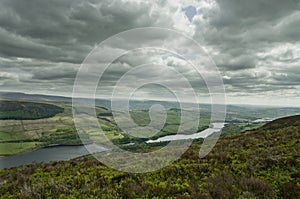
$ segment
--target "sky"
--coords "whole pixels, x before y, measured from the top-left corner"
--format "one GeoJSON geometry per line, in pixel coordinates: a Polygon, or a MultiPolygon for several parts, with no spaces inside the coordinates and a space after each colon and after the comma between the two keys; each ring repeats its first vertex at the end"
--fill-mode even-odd
{"type": "MultiPolygon", "coordinates": [[[[225,87],[227,103],[299,106],[300,100],[300,0],[253,0],[249,1],[231,0],[204,0],[200,1],[188,0],[142,0],[88,0],[30,0],[26,1],[12,0],[0,0],[0,91],[4,91],[72,96],[74,82],[77,72],[87,56],[100,43],[110,37],[121,32],[136,28],[155,27],[172,29],[183,34],[197,42],[215,64],[222,79],[225,87]]],[[[135,67],[145,63],[153,63],[143,73],[133,72],[129,73],[128,82],[124,88],[125,92],[130,86],[136,86],[138,82],[153,76],[157,80],[166,81],[185,93],[184,83],[173,73],[167,71],[168,67],[179,71],[191,84],[200,102],[207,102],[209,94],[204,81],[195,70],[191,69],[187,61],[202,57],[194,52],[186,42],[181,43],[169,41],[174,45],[180,45],[182,52],[191,52],[186,60],[165,50],[151,49],[133,50],[114,61],[103,75],[96,93],[96,97],[103,98],[110,97],[113,89],[120,78],[135,67]]],[[[164,88],[153,85],[149,85],[138,88],[132,96],[142,99],[170,99],[174,96],[164,88]]],[[[105,47],[105,53],[109,56],[117,50],[128,49],[133,41],[116,41],[105,47]]],[[[146,33],[135,36],[134,40],[143,41],[152,37],[153,43],[164,41],[165,35],[151,35],[146,33]]]]}

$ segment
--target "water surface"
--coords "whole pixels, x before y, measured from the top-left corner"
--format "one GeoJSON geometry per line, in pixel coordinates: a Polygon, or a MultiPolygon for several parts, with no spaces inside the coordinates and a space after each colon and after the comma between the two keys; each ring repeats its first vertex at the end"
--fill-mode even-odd
{"type": "Polygon", "coordinates": [[[85,147],[89,147],[88,148],[92,153],[97,152],[105,151],[106,149],[105,148],[95,144],[91,144],[86,146],[81,145],[75,146],[54,146],[43,148],[17,155],[4,157],[0,157],[0,169],[9,168],[18,166],[23,165],[30,164],[34,162],[48,162],[53,161],[68,160],[85,155],[90,154],[85,147]]]}
{"type": "Polygon", "coordinates": [[[193,139],[204,138],[212,134],[213,133],[221,131],[221,130],[224,126],[224,123],[213,123],[211,128],[208,128],[204,130],[203,131],[188,135],[180,134],[164,136],[159,138],[155,140],[148,140],[147,143],[153,143],[167,141],[180,140],[189,139],[193,139]]]}

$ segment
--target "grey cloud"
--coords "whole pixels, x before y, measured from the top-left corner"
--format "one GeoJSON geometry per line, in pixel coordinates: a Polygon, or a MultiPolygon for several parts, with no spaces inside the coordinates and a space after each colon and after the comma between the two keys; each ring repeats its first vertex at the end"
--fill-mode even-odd
{"type": "Polygon", "coordinates": [[[1,4],[0,25],[2,28],[0,39],[2,48],[0,49],[2,54],[7,56],[28,57],[49,60],[59,62],[63,61],[75,63],[80,63],[94,45],[100,42],[104,39],[119,32],[132,28],[161,25],[166,25],[167,19],[161,20],[161,13],[154,16],[150,16],[153,11],[150,3],[144,3],[121,1],[78,1],[63,0],[45,1],[34,0],[29,2],[13,0],[3,0],[1,4]]]}
{"type": "Polygon", "coordinates": [[[193,23],[196,28],[195,40],[201,38],[202,45],[206,47],[209,53],[223,74],[225,86],[229,95],[238,95],[242,96],[246,93],[269,95],[266,93],[274,91],[273,95],[280,98],[279,93],[283,93],[287,90],[299,94],[299,69],[300,63],[299,58],[300,34],[299,30],[300,2],[292,0],[284,1],[277,0],[273,1],[263,0],[246,1],[232,0],[217,0],[217,4],[210,4],[210,7],[198,7],[198,15],[194,18],[193,23]]]}
{"type": "MultiPolygon", "coordinates": [[[[0,68],[8,68],[11,72],[11,76],[6,77],[5,83],[2,88],[7,89],[15,88],[15,90],[24,89],[31,86],[54,88],[58,89],[72,86],[79,65],[95,45],[108,37],[120,32],[128,29],[149,26],[153,26],[174,27],[173,16],[169,15],[168,6],[158,1],[154,5],[153,2],[115,1],[106,0],[102,1],[62,0],[45,1],[35,0],[29,1],[5,0],[0,2],[0,54],[3,59],[0,62],[0,68]],[[12,79],[16,69],[30,75],[25,79],[18,81],[12,79]],[[166,7],[166,12],[160,12],[158,3],[166,7]],[[152,6],[158,6],[156,9],[152,6]]],[[[116,68],[107,73],[106,79],[109,82],[122,73],[122,69],[116,68]]],[[[159,40],[160,36],[156,35],[148,35],[159,40]]],[[[145,39],[139,36],[132,39],[145,39]]],[[[124,41],[122,45],[127,45],[128,41],[124,41]]],[[[133,58],[133,63],[136,63],[133,58]]]]}
{"type": "MultiPolygon", "coordinates": [[[[259,0],[250,1],[226,0],[218,1],[218,6],[211,10],[208,14],[204,13],[198,14],[205,17],[204,23],[200,18],[194,22],[198,30],[195,36],[203,35],[205,41],[209,45],[215,46],[215,49],[221,53],[227,53],[233,49],[238,49],[240,55],[245,55],[250,53],[255,57],[257,52],[268,46],[272,46],[272,42],[292,42],[299,41],[300,37],[299,30],[296,25],[299,23],[299,2],[291,0],[285,1],[275,0],[277,1],[259,0]]],[[[232,56],[238,56],[233,54],[232,54],[232,56]]]]}
{"type": "MultiPolygon", "coordinates": [[[[249,93],[261,95],[265,92],[288,90],[295,95],[299,92],[300,80],[298,76],[300,63],[299,51],[300,41],[300,11],[300,2],[295,0],[255,0],[251,1],[229,0],[206,0],[189,4],[185,3],[165,0],[145,1],[105,0],[101,1],[91,0],[87,1],[79,0],[55,0],[49,1],[33,0],[29,1],[4,0],[0,2],[0,66],[1,87],[5,90],[19,90],[35,92],[71,93],[74,80],[77,71],[85,57],[98,43],[115,34],[129,29],[151,26],[176,29],[186,32],[203,46],[218,66],[224,78],[224,82],[227,90],[231,96],[243,96],[249,93]],[[197,8],[196,15],[187,19],[184,9],[188,6],[197,8]],[[204,7],[198,6],[204,4],[204,7]]],[[[171,56],[167,53],[147,52],[138,51],[129,53],[116,60],[104,75],[101,88],[104,93],[109,93],[120,76],[135,66],[147,63],[165,64],[176,69],[188,78],[193,87],[198,89],[199,93],[205,92],[205,82],[188,66],[181,59],[171,56]]],[[[154,35],[150,32],[142,34],[132,35],[124,40],[114,40],[106,50],[107,58],[113,57],[114,50],[130,49],[133,42],[152,41],[144,44],[160,44],[167,40],[169,35],[159,34],[154,35]]],[[[165,70],[151,71],[159,79],[164,79],[183,89],[181,82],[169,76],[165,70]]],[[[191,54],[195,49],[190,49],[188,42],[171,44],[179,47],[185,55],[187,51],[191,52],[190,60],[196,56],[191,54]]],[[[131,77],[133,82],[138,78],[146,78],[142,73],[131,77]]],[[[145,91],[145,96],[151,95],[145,91]]]]}
{"type": "Polygon", "coordinates": [[[255,68],[257,62],[257,58],[251,54],[250,55],[244,54],[234,56],[226,54],[222,54],[218,56],[215,56],[214,58],[215,60],[217,65],[223,70],[243,70],[251,68],[255,68]]]}
{"type": "Polygon", "coordinates": [[[284,1],[278,0],[254,0],[250,1],[230,0],[217,0],[218,4],[220,7],[221,15],[215,15],[215,19],[212,19],[212,23],[216,23],[217,25],[221,25],[223,21],[228,21],[228,23],[224,23],[224,25],[231,25],[233,21],[239,24],[246,22],[246,25],[253,24],[257,24],[258,20],[273,21],[277,19],[287,15],[294,11],[297,11],[300,5],[299,1],[293,0],[288,0],[284,1]]]}
{"type": "Polygon", "coordinates": [[[33,75],[32,79],[37,80],[54,80],[56,81],[61,79],[64,78],[74,79],[76,75],[78,67],[71,67],[63,65],[62,66],[47,68],[37,69],[34,71],[33,72],[34,75],[33,75]]]}

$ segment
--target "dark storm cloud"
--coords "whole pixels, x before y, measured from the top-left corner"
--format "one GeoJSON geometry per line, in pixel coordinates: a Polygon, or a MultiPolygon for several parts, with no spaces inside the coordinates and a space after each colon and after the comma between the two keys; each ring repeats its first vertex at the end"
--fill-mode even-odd
{"type": "Polygon", "coordinates": [[[33,72],[34,74],[32,78],[32,79],[37,80],[59,80],[63,78],[74,79],[76,75],[77,71],[77,68],[65,66],[61,66],[59,67],[53,67],[46,69],[48,68],[44,68],[41,70],[36,70],[33,72]]]}
{"type": "Polygon", "coordinates": [[[232,93],[238,93],[242,96],[245,93],[268,94],[264,92],[273,92],[274,96],[286,91],[299,95],[300,80],[299,78],[300,58],[299,54],[300,44],[300,6],[300,1],[294,0],[281,1],[259,0],[248,1],[232,0],[217,0],[216,3],[208,1],[210,6],[197,6],[198,15],[194,18],[193,23],[196,27],[196,31],[195,38],[201,38],[209,53],[223,74],[227,92],[232,93]]]}
{"type": "MultiPolygon", "coordinates": [[[[217,0],[218,6],[207,13],[202,13],[204,20],[201,17],[194,21],[198,28],[198,33],[203,35],[205,41],[223,54],[231,55],[231,58],[239,57],[240,55],[244,55],[256,56],[256,52],[258,52],[263,48],[271,46],[276,42],[299,42],[300,38],[299,26],[300,20],[300,5],[299,1],[290,0],[286,1],[274,0],[276,1],[262,0],[247,1],[231,0],[217,0]]],[[[231,69],[236,70],[235,65],[231,69]]]]}
{"type": "Polygon", "coordinates": [[[43,1],[37,0],[26,1],[10,0],[5,0],[0,2],[0,42],[1,46],[0,53],[4,56],[26,57],[49,60],[59,62],[63,61],[75,63],[81,63],[88,52],[92,49],[94,45],[106,38],[119,32],[132,28],[157,25],[164,25],[164,21],[160,19],[159,15],[149,17],[152,8],[146,3],[115,1],[111,1],[105,0],[100,2],[96,1],[64,0],[43,1]]]}
{"type": "Polygon", "coordinates": [[[251,54],[250,55],[246,54],[244,54],[233,56],[224,53],[217,56],[215,56],[216,64],[223,70],[243,70],[253,68],[255,68],[257,60],[257,58],[251,54]]]}
{"type": "MultiPolygon", "coordinates": [[[[300,0],[254,0],[248,1],[230,0],[176,1],[163,0],[147,1],[115,0],[88,1],[80,0],[31,0],[27,1],[11,0],[1,0],[0,6],[0,84],[3,89],[30,91],[34,88],[42,92],[52,91],[64,93],[71,93],[74,79],[80,65],[89,52],[101,41],[119,32],[134,28],[153,26],[176,29],[186,33],[197,41],[205,48],[216,64],[223,75],[226,89],[232,96],[243,96],[251,93],[261,95],[265,92],[289,90],[290,94],[299,95],[300,83],[299,75],[300,61],[300,0]]],[[[205,86],[205,82],[196,75],[180,60],[162,53],[158,56],[150,52],[146,53],[129,53],[112,64],[110,70],[106,72],[102,80],[103,90],[109,90],[122,75],[135,66],[146,63],[153,63],[164,64],[177,69],[189,79],[192,86],[200,90],[205,86]]],[[[108,57],[113,56],[114,48],[129,49],[133,40],[137,42],[151,40],[154,44],[166,40],[167,35],[154,34],[147,32],[143,35],[134,35],[126,41],[117,40],[104,52],[108,57]]],[[[163,70],[153,71],[159,77],[181,88],[180,82],[166,76],[163,70]]],[[[188,45],[173,43],[185,50],[193,52],[188,45]]],[[[132,76],[132,82],[137,77],[132,76]]],[[[140,73],[140,78],[145,77],[140,73]]]]}
{"type": "Polygon", "coordinates": [[[258,22],[254,19],[259,19],[263,21],[273,21],[290,14],[294,11],[298,11],[300,5],[299,1],[295,0],[288,0],[284,1],[278,0],[254,0],[250,1],[230,0],[217,0],[217,2],[220,7],[220,15],[216,16],[214,21],[212,22],[217,24],[222,27],[229,26],[233,24],[240,25],[240,21],[245,20],[247,24],[254,24],[258,22]]]}
{"type": "MultiPolygon", "coordinates": [[[[8,0],[2,0],[0,4],[0,69],[5,68],[8,72],[2,74],[1,77],[4,82],[2,87],[11,88],[20,86],[26,92],[21,82],[43,82],[53,86],[53,87],[61,81],[65,82],[68,86],[72,86],[77,71],[80,65],[89,52],[100,42],[112,35],[128,29],[149,26],[173,27],[174,23],[169,9],[164,2],[120,1],[102,0],[104,1],[62,0],[53,0],[49,1],[33,0],[28,1],[8,0]],[[158,7],[165,8],[165,12],[160,12],[158,7]],[[20,78],[22,73],[27,74],[25,78],[20,78]]],[[[116,70],[107,74],[106,79],[114,79],[121,71],[116,70]]],[[[122,45],[127,45],[126,42],[122,45]]]]}

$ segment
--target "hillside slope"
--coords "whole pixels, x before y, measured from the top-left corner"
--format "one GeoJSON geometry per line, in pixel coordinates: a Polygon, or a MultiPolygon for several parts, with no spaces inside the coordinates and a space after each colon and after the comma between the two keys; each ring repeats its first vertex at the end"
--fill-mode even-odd
{"type": "Polygon", "coordinates": [[[18,101],[0,100],[0,119],[4,119],[9,120],[9,119],[20,120],[29,120],[45,118],[49,118],[55,116],[55,115],[63,112],[64,110],[63,108],[50,104],[45,103],[27,102],[22,101],[18,101]]]}
{"type": "Polygon", "coordinates": [[[199,159],[198,154],[201,143],[196,141],[185,154],[177,161],[165,168],[155,172],[142,174],[133,174],[116,171],[103,165],[90,156],[85,157],[65,162],[55,162],[48,164],[38,164],[0,171],[0,197],[5,198],[120,198],[290,198],[300,198],[300,115],[276,120],[265,125],[259,129],[221,138],[210,154],[203,159],[199,159]]]}

